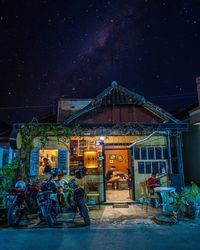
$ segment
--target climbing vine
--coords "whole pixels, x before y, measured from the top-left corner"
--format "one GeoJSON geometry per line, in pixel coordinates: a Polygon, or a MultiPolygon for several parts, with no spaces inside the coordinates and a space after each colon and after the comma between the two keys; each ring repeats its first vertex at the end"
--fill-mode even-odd
{"type": "Polygon", "coordinates": [[[41,145],[41,148],[44,148],[49,139],[50,136],[56,138],[57,142],[61,144],[64,144],[67,148],[68,146],[69,140],[71,136],[75,136],[76,135],[81,136],[83,135],[83,131],[79,125],[77,125],[72,128],[67,127],[63,125],[55,124],[41,124],[35,119],[29,123],[21,125],[19,129],[22,137],[21,158],[21,163],[22,168],[24,168],[25,173],[21,173],[21,175],[26,175],[29,169],[29,157],[30,151],[32,147],[32,143],[34,138],[38,137],[39,140],[41,145]]]}

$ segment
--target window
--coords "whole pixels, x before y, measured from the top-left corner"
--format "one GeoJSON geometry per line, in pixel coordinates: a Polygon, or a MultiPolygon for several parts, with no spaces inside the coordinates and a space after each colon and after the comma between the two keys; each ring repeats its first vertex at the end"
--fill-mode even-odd
{"type": "Polygon", "coordinates": [[[161,147],[157,147],[156,149],[155,147],[156,155],[156,159],[162,159],[162,148],[161,147]]]}
{"type": "Polygon", "coordinates": [[[5,149],[4,147],[3,152],[3,157],[2,162],[2,166],[8,164],[9,158],[9,149],[5,149]]]}
{"type": "Polygon", "coordinates": [[[152,172],[159,173],[158,162],[156,161],[157,162],[152,162],[152,172]]]}
{"type": "Polygon", "coordinates": [[[151,169],[151,162],[147,162],[149,161],[145,162],[146,174],[150,174],[152,172],[151,169]]]}
{"type": "Polygon", "coordinates": [[[138,162],[138,173],[140,174],[144,174],[145,173],[144,168],[144,162],[138,162]]]}
{"type": "Polygon", "coordinates": [[[166,162],[165,161],[161,161],[160,164],[160,173],[166,173],[166,162]]]}
{"type": "Polygon", "coordinates": [[[153,147],[149,147],[148,150],[148,159],[150,160],[154,160],[155,159],[154,152],[154,148],[153,147]]]}
{"type": "Polygon", "coordinates": [[[134,159],[136,160],[140,160],[140,148],[136,147],[135,149],[134,147],[134,159]]]}
{"type": "Polygon", "coordinates": [[[142,147],[141,150],[141,158],[142,160],[146,160],[147,158],[147,149],[144,147],[142,147]]]}
{"type": "Polygon", "coordinates": [[[163,150],[163,159],[167,159],[168,158],[168,154],[167,147],[163,147],[162,152],[163,150]]]}

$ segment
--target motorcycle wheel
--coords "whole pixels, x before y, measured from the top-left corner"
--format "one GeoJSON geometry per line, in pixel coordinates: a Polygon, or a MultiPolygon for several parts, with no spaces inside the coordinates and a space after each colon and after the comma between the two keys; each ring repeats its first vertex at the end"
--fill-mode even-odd
{"type": "Polygon", "coordinates": [[[55,204],[54,206],[53,202],[51,202],[48,204],[47,211],[47,218],[46,216],[47,223],[49,227],[54,227],[54,226],[56,222],[56,214],[57,216],[55,209],[55,204]]]}
{"type": "Polygon", "coordinates": [[[9,225],[14,227],[18,226],[20,221],[23,214],[22,210],[20,210],[17,208],[17,204],[15,203],[14,203],[9,207],[7,219],[9,225]]]}
{"type": "Polygon", "coordinates": [[[80,203],[80,207],[81,215],[83,218],[86,226],[89,226],[91,223],[89,213],[88,208],[84,200],[83,199],[80,203]]]}

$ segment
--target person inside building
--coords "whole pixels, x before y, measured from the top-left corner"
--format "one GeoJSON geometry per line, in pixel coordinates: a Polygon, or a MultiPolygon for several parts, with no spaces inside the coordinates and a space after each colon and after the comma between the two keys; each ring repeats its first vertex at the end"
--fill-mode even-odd
{"type": "Polygon", "coordinates": [[[39,168],[39,175],[43,175],[44,169],[43,163],[44,162],[40,161],[39,168]]]}
{"type": "Polygon", "coordinates": [[[113,173],[116,168],[115,166],[111,166],[110,170],[109,168],[106,174],[106,177],[107,183],[112,183],[112,187],[113,189],[117,189],[117,182],[120,178],[120,176],[114,176],[114,175],[113,173]]]}
{"type": "Polygon", "coordinates": [[[48,174],[51,173],[51,168],[52,168],[49,162],[49,159],[45,157],[44,159],[43,157],[43,164],[44,168],[43,171],[44,174],[48,174]]]}

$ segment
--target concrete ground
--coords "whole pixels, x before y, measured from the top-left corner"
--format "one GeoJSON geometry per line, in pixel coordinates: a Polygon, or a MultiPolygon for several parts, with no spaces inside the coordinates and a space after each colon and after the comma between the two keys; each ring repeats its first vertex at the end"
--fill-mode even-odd
{"type": "Polygon", "coordinates": [[[90,211],[91,222],[91,226],[85,227],[82,219],[78,215],[74,220],[74,216],[71,212],[63,214],[58,218],[58,222],[55,228],[50,228],[44,223],[40,223],[37,216],[33,215],[28,218],[24,218],[18,228],[11,228],[4,224],[0,231],[0,249],[7,250],[46,250],[60,250],[64,249],[77,250],[108,250],[112,249],[119,250],[131,250],[135,249],[144,250],[169,250],[186,250],[200,249],[199,243],[200,229],[200,218],[193,220],[186,220],[180,221],[176,224],[172,225],[162,225],[156,224],[152,218],[161,211],[150,207],[147,211],[139,205],[130,205],[126,208],[114,208],[111,206],[102,206],[100,210],[94,209],[90,211]]]}
{"type": "MultiPolygon", "coordinates": [[[[111,205],[101,206],[101,208],[95,207],[90,209],[91,227],[94,228],[111,228],[114,226],[118,228],[122,227],[131,228],[133,225],[140,224],[155,226],[162,224],[156,222],[159,222],[154,219],[156,215],[161,214],[161,209],[152,208],[150,205],[146,211],[146,208],[139,205],[133,204],[135,205],[127,205],[127,207],[121,207],[115,208],[111,205]]],[[[84,223],[82,218],[78,214],[74,216],[74,213],[69,212],[65,213],[59,215],[56,226],[54,227],[59,228],[75,228],[84,227],[84,223]]],[[[48,228],[48,226],[45,222],[41,222],[37,215],[29,215],[22,219],[18,228],[28,228],[26,229],[35,228],[48,228]]],[[[185,218],[184,220],[178,222],[179,225],[185,225],[200,226],[200,216],[194,220],[190,220],[185,218]]],[[[0,225],[1,228],[8,228],[9,226],[5,223],[0,225]]],[[[165,223],[166,226],[170,224],[165,223]]]]}

